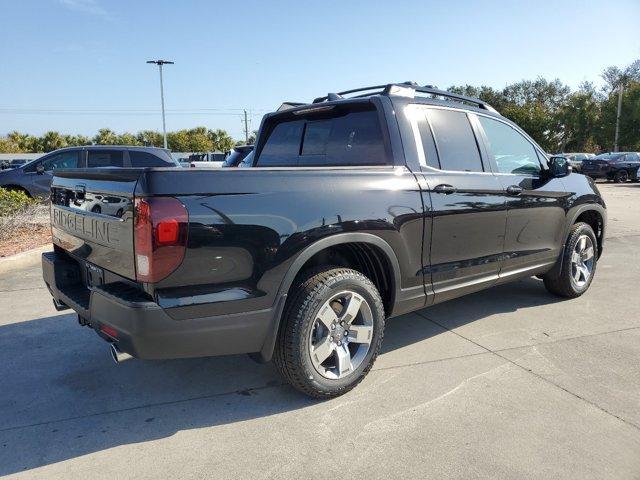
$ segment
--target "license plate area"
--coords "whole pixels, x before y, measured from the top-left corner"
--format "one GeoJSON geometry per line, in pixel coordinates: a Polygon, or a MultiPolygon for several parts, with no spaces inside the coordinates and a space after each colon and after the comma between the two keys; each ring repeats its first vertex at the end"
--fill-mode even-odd
{"type": "Polygon", "coordinates": [[[104,284],[104,270],[101,268],[89,263],[85,263],[86,273],[86,283],[89,288],[100,286],[104,284]]]}

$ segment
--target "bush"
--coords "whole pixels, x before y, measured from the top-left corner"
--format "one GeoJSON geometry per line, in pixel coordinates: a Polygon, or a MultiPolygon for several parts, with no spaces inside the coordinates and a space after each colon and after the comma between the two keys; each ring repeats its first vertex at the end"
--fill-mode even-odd
{"type": "Polygon", "coordinates": [[[22,191],[16,190],[9,190],[4,188],[0,188],[0,216],[8,216],[18,214],[27,211],[37,203],[35,201],[22,191]]]}

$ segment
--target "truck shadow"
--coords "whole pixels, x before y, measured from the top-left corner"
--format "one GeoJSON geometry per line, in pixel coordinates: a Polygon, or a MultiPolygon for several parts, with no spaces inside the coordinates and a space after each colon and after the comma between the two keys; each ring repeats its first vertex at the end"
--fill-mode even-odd
{"type": "MultiPolygon", "coordinates": [[[[319,403],[296,392],[282,381],[271,364],[258,365],[244,355],[238,356],[168,361],[130,361],[116,367],[110,360],[106,344],[89,329],[78,327],[74,315],[66,314],[0,326],[0,370],[3,380],[0,402],[0,476],[32,469],[120,446],[170,437],[183,430],[216,427],[279,414],[295,415],[298,410],[310,408],[319,403]]],[[[546,293],[539,280],[527,279],[516,283],[498,287],[421,311],[424,316],[439,315],[446,309],[446,320],[439,325],[413,314],[388,321],[381,361],[388,352],[435,337],[448,329],[472,322],[489,315],[515,311],[522,308],[552,303],[558,300],[546,293]]]]}

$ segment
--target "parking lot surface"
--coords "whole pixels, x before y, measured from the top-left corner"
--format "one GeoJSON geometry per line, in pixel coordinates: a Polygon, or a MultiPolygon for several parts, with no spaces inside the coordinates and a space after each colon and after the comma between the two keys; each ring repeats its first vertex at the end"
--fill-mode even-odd
{"type": "Polygon", "coordinates": [[[272,365],[258,365],[245,356],[152,362],[133,360],[117,366],[110,359],[106,344],[89,329],[79,327],[74,314],[55,312],[37,267],[1,274],[0,285],[0,474],[26,478],[369,478],[519,478],[640,479],[640,183],[620,185],[598,184],[610,209],[607,239],[593,284],[585,296],[567,301],[549,295],[539,280],[532,278],[495,288],[388,321],[383,351],[365,382],[347,395],[330,401],[308,400],[279,379],[272,365]]]}

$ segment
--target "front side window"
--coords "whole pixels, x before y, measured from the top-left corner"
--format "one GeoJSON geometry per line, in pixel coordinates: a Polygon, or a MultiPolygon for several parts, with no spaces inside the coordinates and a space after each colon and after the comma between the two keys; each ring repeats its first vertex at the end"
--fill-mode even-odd
{"type": "Polygon", "coordinates": [[[88,150],[87,167],[91,168],[106,167],[124,167],[123,151],[98,151],[88,150]]]}
{"type": "Polygon", "coordinates": [[[493,159],[499,173],[516,174],[527,174],[536,175],[540,173],[541,167],[536,151],[532,144],[522,135],[513,128],[502,122],[483,116],[478,116],[479,121],[484,131],[488,143],[487,147],[489,156],[493,159]]]}
{"type": "Polygon", "coordinates": [[[53,171],[57,169],[68,168],[76,168],[78,165],[78,151],[69,151],[67,152],[62,152],[43,160],[42,165],[45,171],[53,171]]]}
{"type": "Polygon", "coordinates": [[[426,112],[432,128],[439,157],[440,165],[443,170],[455,171],[480,172],[484,171],[480,155],[473,130],[466,114],[460,111],[430,108],[426,112]]]}

